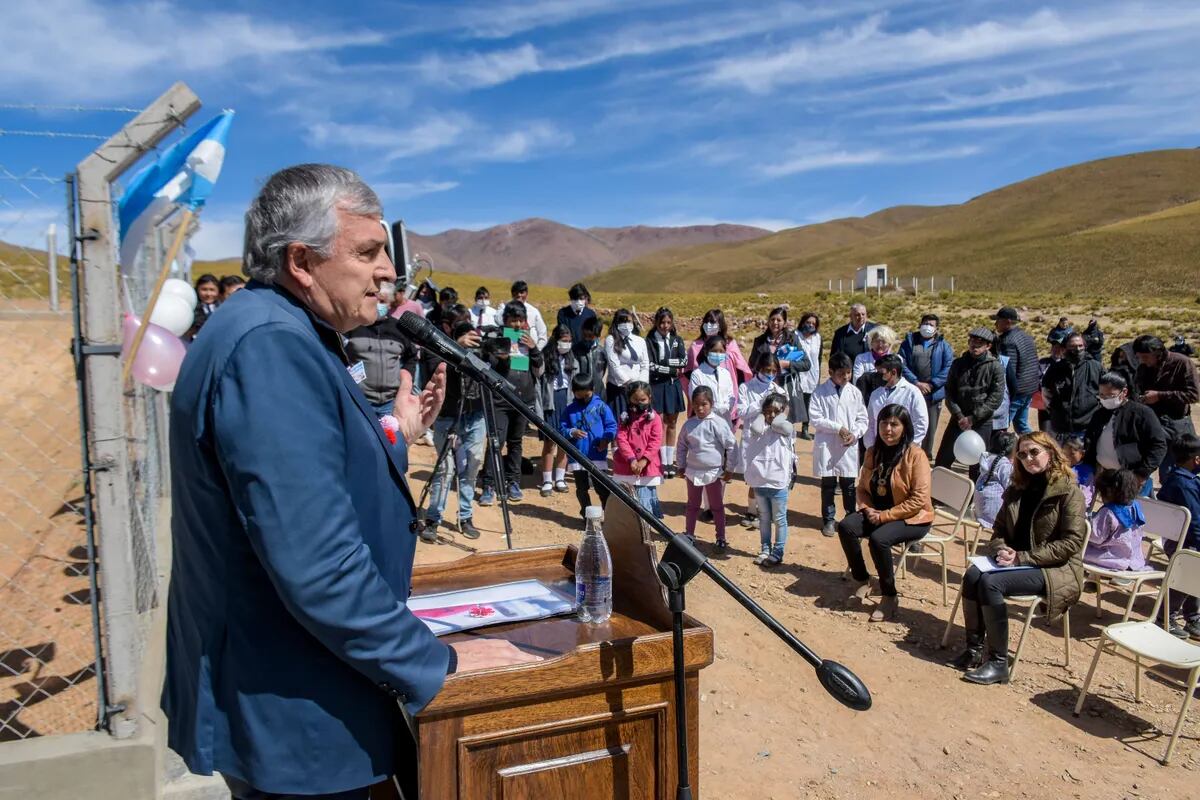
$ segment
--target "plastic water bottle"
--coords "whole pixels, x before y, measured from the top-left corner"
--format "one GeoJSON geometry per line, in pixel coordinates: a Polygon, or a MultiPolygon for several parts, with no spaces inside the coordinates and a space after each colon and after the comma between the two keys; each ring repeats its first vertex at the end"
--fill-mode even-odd
{"type": "Polygon", "coordinates": [[[601,528],[602,508],[598,506],[588,506],[585,511],[586,527],[575,564],[576,592],[579,620],[586,623],[600,624],[608,621],[612,612],[612,588],[611,584],[612,564],[610,552],[601,528]]]}

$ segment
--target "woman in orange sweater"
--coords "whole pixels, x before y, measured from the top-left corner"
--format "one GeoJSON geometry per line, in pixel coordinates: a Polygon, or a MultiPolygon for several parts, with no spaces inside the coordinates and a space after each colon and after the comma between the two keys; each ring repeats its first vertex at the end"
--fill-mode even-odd
{"type": "Polygon", "coordinates": [[[869,617],[873,623],[894,618],[898,606],[891,546],[918,540],[927,534],[934,519],[931,495],[931,469],[926,454],[914,441],[913,425],[909,413],[902,405],[888,404],[878,413],[876,441],[867,453],[859,475],[857,489],[857,511],[846,516],[838,525],[839,536],[853,580],[858,584],[854,592],[856,599],[865,600],[870,594],[870,581],[859,540],[866,539],[879,577],[882,600],[869,617]]]}

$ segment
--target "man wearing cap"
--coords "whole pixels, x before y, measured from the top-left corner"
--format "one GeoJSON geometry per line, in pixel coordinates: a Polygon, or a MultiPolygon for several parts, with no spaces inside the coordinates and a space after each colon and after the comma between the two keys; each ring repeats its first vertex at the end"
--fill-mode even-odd
{"type": "Polygon", "coordinates": [[[1035,343],[1030,334],[1020,327],[1020,316],[1014,307],[1004,306],[994,315],[996,336],[993,347],[995,353],[1009,356],[1013,379],[1009,386],[1010,402],[1009,420],[1018,434],[1031,432],[1028,422],[1028,410],[1034,393],[1039,390],[1041,377],[1035,343]]]}
{"type": "MultiPolygon", "coordinates": [[[[954,444],[964,431],[973,430],[987,443],[992,433],[992,416],[1003,400],[1005,385],[1004,370],[998,358],[990,352],[995,335],[987,327],[978,327],[970,331],[967,350],[951,364],[945,387],[945,404],[952,417],[940,443],[936,460],[936,466],[951,467],[955,461],[954,444]]],[[[969,468],[972,481],[978,476],[979,468],[977,463],[969,468]]]]}

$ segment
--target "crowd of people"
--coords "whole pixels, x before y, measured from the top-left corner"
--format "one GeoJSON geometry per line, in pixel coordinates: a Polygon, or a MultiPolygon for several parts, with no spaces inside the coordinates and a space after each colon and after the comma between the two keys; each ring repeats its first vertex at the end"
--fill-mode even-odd
{"type": "MultiPolygon", "coordinates": [[[[788,499],[799,469],[794,438],[813,440],[811,474],[820,481],[821,534],[840,539],[854,598],[880,597],[870,612],[871,621],[894,619],[899,607],[892,547],[920,542],[932,524],[931,468],[956,466],[956,441],[969,430],[981,437],[987,452],[967,470],[975,486],[975,518],[994,534],[987,550],[999,566],[1036,565],[1042,570],[967,571],[964,586],[968,646],[956,661],[976,683],[1000,681],[1007,638],[1004,596],[1034,593],[1050,595],[1053,618],[1079,599],[1083,560],[1111,568],[1143,570],[1140,497],[1156,495],[1191,507],[1194,529],[1182,546],[1200,547],[1197,448],[1189,407],[1200,400],[1196,366],[1180,348],[1148,334],[1114,348],[1105,364],[1105,336],[1094,318],[1080,331],[1064,316],[1047,334],[1050,355],[1040,358],[1035,340],[1012,306],[998,309],[991,326],[972,327],[960,352],[943,336],[938,314],[925,313],[916,329],[903,334],[871,319],[864,304],[854,304],[825,347],[819,314],[775,307],[744,354],[719,307],[704,313],[696,336],[685,341],[666,306],[644,321],[628,309],[617,309],[605,326],[585,285],[573,285],[549,328],[523,280],[512,283],[509,301],[495,306],[487,287],[478,287],[468,307],[455,289],[426,280],[407,295],[386,283],[378,295],[378,321],[347,333],[346,352],[366,369],[360,386],[379,416],[390,414],[405,370],[419,387],[441,361],[409,343],[396,321],[405,310],[420,313],[461,344],[476,350],[514,385],[522,401],[573,441],[586,458],[610,472],[649,512],[662,517],[658,491],[664,480],[680,477],[686,482],[685,533],[694,538],[701,523],[713,525],[713,551],[725,552],[735,503],[727,495],[728,483],[739,477],[747,487],[740,524],[759,533],[757,564],[769,569],[786,561],[788,499]],[[878,579],[873,585],[861,547],[865,541],[878,579]]],[[[425,441],[445,453],[432,477],[420,537],[436,543],[440,528],[477,540],[474,506],[525,500],[521,474],[533,468],[542,497],[575,491],[581,517],[588,504],[608,502],[608,492],[544,436],[540,454],[526,458],[527,421],[500,399],[494,413],[500,469],[484,469],[488,433],[480,388],[454,370],[448,373],[446,400],[425,441]],[[456,525],[443,524],[448,496],[458,497],[456,525]]],[[[1200,639],[1200,610],[1194,600],[1172,604],[1171,631],[1200,639]]],[[[198,283],[197,328],[227,289],[206,275],[198,283]]]]}

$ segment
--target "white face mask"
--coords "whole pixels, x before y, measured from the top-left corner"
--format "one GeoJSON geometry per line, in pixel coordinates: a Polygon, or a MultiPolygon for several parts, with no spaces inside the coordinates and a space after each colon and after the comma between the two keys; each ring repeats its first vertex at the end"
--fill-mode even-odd
{"type": "Polygon", "coordinates": [[[716,323],[703,323],[703,331],[706,336],[713,336],[719,334],[719,325],[716,323]]]}
{"type": "Polygon", "coordinates": [[[571,308],[577,313],[581,312],[586,306],[586,301],[582,299],[577,300],[571,300],[570,303],[571,308]]]}
{"type": "Polygon", "coordinates": [[[558,352],[564,354],[570,352],[572,348],[572,342],[568,341],[561,340],[557,342],[557,348],[558,352]]]}
{"type": "Polygon", "coordinates": [[[627,337],[631,335],[633,331],[633,323],[622,323],[617,326],[618,332],[623,336],[627,337]]]}
{"type": "Polygon", "coordinates": [[[919,331],[924,338],[929,339],[934,337],[936,333],[936,326],[929,324],[923,324],[919,327],[919,331]]]}
{"type": "Polygon", "coordinates": [[[1115,397],[1103,397],[1099,399],[1099,402],[1102,407],[1108,410],[1115,410],[1123,404],[1123,398],[1117,396],[1115,397]]]}
{"type": "Polygon", "coordinates": [[[485,309],[491,307],[491,302],[489,298],[476,299],[476,307],[480,309],[485,309]]]}

